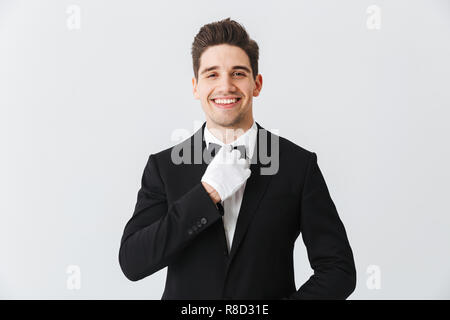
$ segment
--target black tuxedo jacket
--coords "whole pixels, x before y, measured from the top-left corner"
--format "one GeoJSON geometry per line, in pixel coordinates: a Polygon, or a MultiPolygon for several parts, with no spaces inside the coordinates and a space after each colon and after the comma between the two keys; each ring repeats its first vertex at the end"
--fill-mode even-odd
{"type": "Polygon", "coordinates": [[[263,157],[255,150],[250,168],[252,173],[247,181],[230,253],[228,253],[222,216],[202,185],[200,181],[209,161],[201,159],[201,163],[194,164],[195,143],[205,150],[205,143],[203,137],[204,124],[194,135],[180,144],[150,156],[144,170],[133,216],[126,225],[122,236],[119,257],[120,266],[126,277],[133,281],[142,279],[168,266],[165,289],[161,299],[345,299],[353,292],[356,282],[356,273],[352,251],[344,228],[317,163],[316,154],[266,130],[258,124],[257,147],[265,141],[269,147],[269,155],[274,149],[269,140],[278,138],[279,164],[278,173],[264,176],[259,169],[270,166],[262,161],[263,157]],[[293,251],[295,242],[300,233],[307,250],[308,258],[314,273],[297,291],[294,280],[293,251]],[[181,150],[180,155],[191,157],[191,163],[174,163],[172,156],[175,147],[181,150]]]}

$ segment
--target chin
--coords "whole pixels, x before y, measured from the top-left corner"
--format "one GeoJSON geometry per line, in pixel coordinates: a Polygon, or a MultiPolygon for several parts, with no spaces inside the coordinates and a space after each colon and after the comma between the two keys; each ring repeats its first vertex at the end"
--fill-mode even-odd
{"type": "Polygon", "coordinates": [[[231,118],[225,117],[212,117],[213,122],[223,127],[230,127],[234,126],[240,122],[241,121],[241,117],[235,117],[231,118]]]}

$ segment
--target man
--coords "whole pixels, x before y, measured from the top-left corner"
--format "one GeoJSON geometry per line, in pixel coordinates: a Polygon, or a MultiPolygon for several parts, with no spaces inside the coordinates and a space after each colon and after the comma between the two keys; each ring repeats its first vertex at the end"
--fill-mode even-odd
{"type": "Polygon", "coordinates": [[[150,156],[145,167],[134,213],[125,228],[120,247],[119,260],[124,273],[131,281],[138,281],[168,266],[167,279],[162,299],[346,299],[353,291],[357,280],[352,251],[343,226],[317,163],[316,154],[266,130],[253,120],[253,97],[259,96],[262,86],[262,77],[258,72],[258,47],[240,24],[228,18],[202,27],[193,42],[192,51],[194,69],[193,90],[195,98],[199,99],[207,120],[192,137],[173,147],[150,156]],[[294,280],[293,259],[294,242],[301,233],[314,274],[297,291],[294,280]]]}

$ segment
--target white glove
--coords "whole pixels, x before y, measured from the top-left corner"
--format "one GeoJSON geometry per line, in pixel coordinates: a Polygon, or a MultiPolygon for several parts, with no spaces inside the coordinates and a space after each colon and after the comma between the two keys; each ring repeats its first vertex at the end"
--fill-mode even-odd
{"type": "Polygon", "coordinates": [[[250,177],[251,173],[249,166],[248,160],[240,157],[240,151],[235,149],[231,150],[231,145],[222,146],[208,166],[201,180],[202,181],[207,183],[215,189],[219,195],[222,201],[226,199],[236,192],[246,181],[250,177]]]}

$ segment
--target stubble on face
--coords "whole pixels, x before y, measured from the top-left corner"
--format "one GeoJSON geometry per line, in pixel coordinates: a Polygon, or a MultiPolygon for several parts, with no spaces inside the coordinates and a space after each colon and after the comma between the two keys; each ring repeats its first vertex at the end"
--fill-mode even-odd
{"type": "MultiPolygon", "coordinates": [[[[245,112],[239,112],[237,113],[233,116],[225,116],[217,113],[213,111],[214,112],[208,113],[210,114],[206,113],[208,118],[212,122],[214,126],[218,126],[226,128],[238,128],[242,125],[241,124],[245,123],[245,119],[247,115],[245,112]]],[[[206,103],[210,103],[212,102],[206,101],[206,103]]],[[[251,111],[251,105],[250,107],[250,113],[251,111]]]]}

